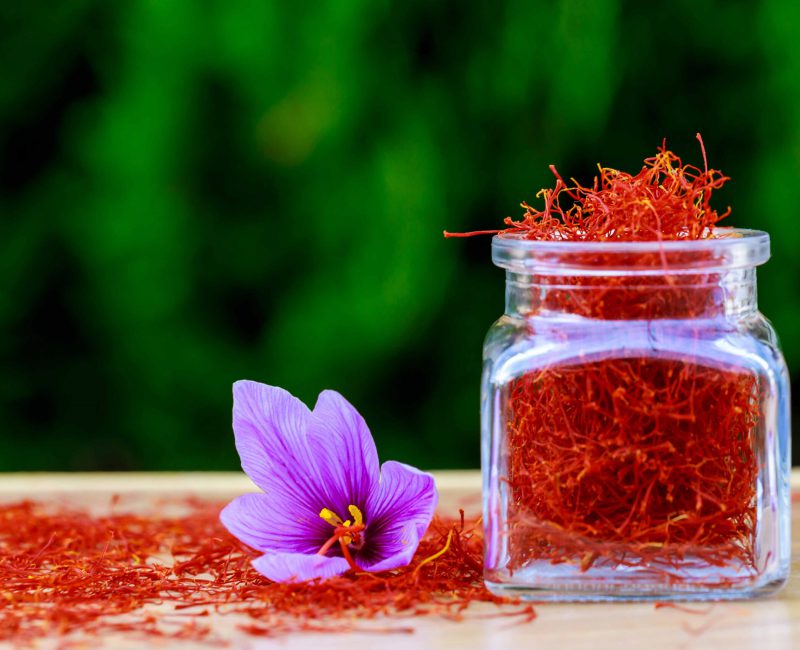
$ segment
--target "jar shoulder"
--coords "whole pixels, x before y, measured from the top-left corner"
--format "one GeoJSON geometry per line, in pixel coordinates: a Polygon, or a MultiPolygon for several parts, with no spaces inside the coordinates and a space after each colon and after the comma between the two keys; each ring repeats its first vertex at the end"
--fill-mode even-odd
{"type": "Polygon", "coordinates": [[[760,374],[772,375],[778,383],[786,381],[787,371],[775,330],[767,318],[758,312],[754,312],[743,319],[607,321],[578,318],[523,318],[504,315],[489,328],[484,344],[484,363],[504,376],[521,374],[532,368],[562,363],[573,363],[618,356],[691,358],[695,363],[705,360],[710,364],[730,364],[751,368],[760,374]]]}
{"type": "Polygon", "coordinates": [[[771,345],[778,349],[780,348],[777,332],[771,322],[760,312],[756,312],[752,317],[744,320],[742,324],[742,330],[758,340],[771,345]]]}

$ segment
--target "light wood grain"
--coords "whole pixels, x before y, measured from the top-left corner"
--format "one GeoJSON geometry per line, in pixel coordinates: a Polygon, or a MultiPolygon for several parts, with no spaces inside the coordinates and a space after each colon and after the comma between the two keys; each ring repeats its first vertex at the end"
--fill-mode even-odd
{"type": "MultiPolygon", "coordinates": [[[[71,494],[89,492],[120,493],[141,493],[167,496],[172,492],[212,496],[230,493],[240,493],[259,489],[242,472],[119,472],[108,473],[0,473],[0,495],[14,495],[29,494],[33,497],[42,494],[71,494]]],[[[459,491],[480,490],[480,474],[475,470],[444,470],[432,472],[437,476],[437,484],[445,491],[459,491]]]]}
{"type": "MultiPolygon", "coordinates": [[[[257,489],[242,472],[119,472],[112,473],[0,473],[0,495],[12,495],[29,494],[33,497],[42,494],[68,494],[86,492],[125,493],[135,492],[167,496],[172,492],[218,495],[231,492],[238,493],[257,489]]],[[[433,470],[440,492],[466,492],[480,489],[480,473],[476,470],[433,470]]],[[[795,469],[791,476],[792,489],[800,492],[800,469],[795,469]]]]}
{"type": "MultiPolygon", "coordinates": [[[[478,649],[533,648],[547,650],[633,648],[646,650],[689,649],[702,648],[798,650],[800,644],[800,546],[797,534],[793,537],[793,573],[788,586],[777,596],[763,600],[689,606],[696,614],[670,609],[656,609],[652,603],[592,604],[545,604],[537,606],[538,618],[530,624],[510,625],[508,620],[480,618],[493,609],[485,605],[470,609],[467,620],[459,623],[434,619],[414,621],[415,635],[294,635],[285,640],[254,639],[237,631],[232,617],[219,616],[214,622],[215,631],[231,640],[232,647],[250,649],[271,648],[352,650],[364,646],[391,650],[408,647],[478,649]]],[[[121,503],[144,509],[160,498],[191,494],[210,499],[224,499],[255,489],[246,477],[237,473],[178,473],[174,474],[0,474],[0,501],[28,498],[105,508],[112,493],[122,495],[121,503]]],[[[480,506],[480,477],[478,472],[436,472],[442,509],[450,513],[459,506],[476,513],[480,506]]],[[[106,639],[107,648],[138,648],[142,642],[118,636],[106,639]]],[[[794,500],[793,531],[800,531],[800,502],[794,500]]],[[[800,490],[800,474],[794,473],[792,483],[800,490]]],[[[56,647],[60,641],[55,638],[40,647],[56,647]]],[[[184,643],[174,647],[187,648],[194,646],[184,643]]]]}

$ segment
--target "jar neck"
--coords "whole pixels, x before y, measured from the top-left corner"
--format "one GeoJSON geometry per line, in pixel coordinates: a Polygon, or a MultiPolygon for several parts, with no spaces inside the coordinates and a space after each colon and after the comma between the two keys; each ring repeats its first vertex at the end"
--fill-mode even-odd
{"type": "Polygon", "coordinates": [[[520,317],[569,315],[602,320],[707,319],[712,318],[742,319],[757,311],[756,275],[754,266],[710,273],[683,273],[655,275],[635,275],[582,276],[533,274],[507,271],[506,288],[506,315],[520,317]]]}

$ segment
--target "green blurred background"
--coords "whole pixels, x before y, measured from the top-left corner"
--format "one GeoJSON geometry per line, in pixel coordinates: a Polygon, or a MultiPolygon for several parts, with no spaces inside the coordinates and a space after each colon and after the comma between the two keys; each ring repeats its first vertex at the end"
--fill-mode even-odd
{"type": "Polygon", "coordinates": [[[478,396],[482,337],[502,309],[504,277],[489,261],[489,238],[444,241],[441,231],[494,227],[552,179],[546,165],[556,163],[565,176],[591,177],[597,162],[634,171],[664,138],[686,162],[701,162],[694,132],[702,131],[712,164],[734,178],[718,195],[718,207],[733,206],[732,224],[767,229],[773,236],[773,260],[760,271],[760,304],[780,333],[796,386],[800,382],[800,236],[794,200],[800,177],[800,4],[792,0],[639,2],[558,0],[487,2],[340,0],[295,3],[274,0],[134,1],[75,0],[63,3],[4,3],[0,12],[2,81],[0,87],[0,470],[233,469],[238,465],[230,429],[230,382],[243,377],[280,385],[309,402],[326,386],[340,390],[363,412],[383,455],[429,468],[478,466],[478,396]]]}

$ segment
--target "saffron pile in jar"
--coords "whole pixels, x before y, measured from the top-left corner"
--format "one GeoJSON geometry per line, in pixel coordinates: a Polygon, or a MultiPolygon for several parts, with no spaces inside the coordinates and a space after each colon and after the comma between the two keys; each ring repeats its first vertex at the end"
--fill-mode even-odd
{"type": "Polygon", "coordinates": [[[0,642],[12,641],[21,647],[47,636],[66,635],[80,647],[92,647],[117,634],[148,641],[171,639],[218,645],[232,640],[219,631],[219,615],[232,620],[229,627],[249,635],[277,637],[293,632],[335,632],[413,633],[412,618],[434,616],[458,621],[472,602],[512,605],[496,609],[496,615],[522,622],[536,617],[532,607],[518,605],[487,592],[482,581],[482,535],[472,522],[459,518],[436,517],[420,544],[410,567],[374,574],[353,572],[319,583],[278,584],[261,577],[249,562],[259,554],[231,537],[218,521],[221,504],[198,501],[179,505],[185,511],[179,515],[111,513],[99,516],[77,509],[27,502],[0,505],[0,642]]]}
{"type": "MultiPolygon", "coordinates": [[[[525,515],[547,524],[525,532],[511,542],[553,561],[578,560],[584,570],[600,558],[608,564],[662,566],[665,571],[686,555],[714,566],[734,559],[751,568],[754,562],[755,497],[757,465],[752,443],[759,411],[757,376],[737,369],[704,365],[687,360],[643,357],[604,359],[581,364],[543,368],[519,378],[511,388],[509,484],[515,503],[524,504],[525,515]]],[[[687,166],[664,145],[636,176],[604,167],[595,186],[570,188],[558,175],[553,193],[545,192],[546,207],[540,212],[528,206],[524,220],[510,226],[528,238],[567,241],[636,241],[708,238],[723,216],[710,206],[712,191],[728,180],[717,171],[687,166]],[[573,200],[569,209],[559,207],[563,197],[573,200]]],[[[569,312],[607,320],[712,317],[721,310],[711,278],[675,279],[675,289],[663,289],[663,277],[649,278],[660,290],[651,291],[641,278],[567,277],[567,286],[547,292],[545,307],[560,308],[566,302],[569,312]]],[[[631,254],[631,263],[647,265],[646,255],[631,254]]]]}
{"type": "Polygon", "coordinates": [[[788,575],[788,387],[784,364],[771,327],[755,305],[755,267],[768,259],[767,233],[718,227],[731,210],[719,212],[711,205],[712,193],[730,179],[708,166],[703,142],[698,135],[704,166],[686,165],[663,144],[635,175],[602,166],[590,186],[566,180],[551,166],[556,186],[540,191],[541,210],[526,204],[522,220],[506,219],[506,229],[457,234],[453,236],[493,233],[493,258],[507,273],[505,314],[490,330],[484,349],[483,415],[487,584],[494,592],[557,600],[636,598],[724,598],[764,594],[781,586],[788,575]]]}

